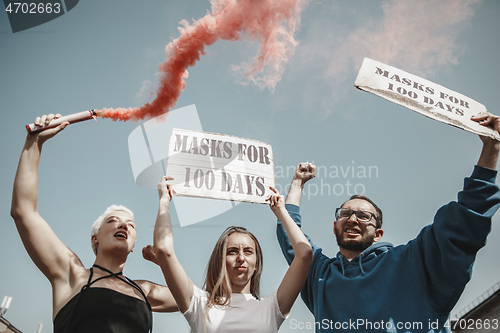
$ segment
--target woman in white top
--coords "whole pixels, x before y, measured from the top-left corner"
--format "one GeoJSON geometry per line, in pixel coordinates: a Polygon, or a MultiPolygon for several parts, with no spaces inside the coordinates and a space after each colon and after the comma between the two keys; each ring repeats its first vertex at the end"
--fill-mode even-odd
{"type": "Polygon", "coordinates": [[[160,201],[158,214],[154,231],[154,247],[149,246],[143,249],[143,257],[158,264],[161,268],[167,283],[179,309],[189,323],[192,332],[210,333],[215,332],[254,332],[259,333],[276,332],[289,313],[293,304],[300,292],[307,276],[312,259],[312,249],[307,239],[285,209],[284,197],[271,187],[273,193],[267,199],[273,212],[284,226],[295,252],[295,257],[276,292],[266,297],[260,299],[259,286],[262,269],[262,252],[256,237],[244,228],[230,226],[221,236],[215,246],[209,261],[206,279],[203,290],[194,285],[179,262],[174,251],[172,226],[170,218],[169,207],[172,192],[167,182],[172,177],[164,177],[158,185],[160,201]]]}

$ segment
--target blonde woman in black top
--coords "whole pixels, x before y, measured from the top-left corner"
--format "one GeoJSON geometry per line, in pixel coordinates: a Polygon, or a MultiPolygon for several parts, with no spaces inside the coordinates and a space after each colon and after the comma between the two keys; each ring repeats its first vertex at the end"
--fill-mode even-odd
{"type": "MultiPolygon", "coordinates": [[[[23,243],[32,260],[52,284],[54,332],[103,332],[136,333],[151,331],[151,311],[166,312],[177,311],[177,306],[168,288],[145,280],[131,281],[121,274],[128,256],[135,244],[136,234],[134,217],[131,211],[122,206],[111,206],[96,222],[91,238],[92,246],[96,255],[94,266],[89,269],[85,268],[76,254],[63,244],[37,210],[38,188],[38,165],[43,144],[67,126],[67,122],[54,128],[28,135],[21,155],[14,183],[11,213],[23,243]]],[[[36,118],[35,125],[47,124],[58,116],[51,115],[36,118]]]]}

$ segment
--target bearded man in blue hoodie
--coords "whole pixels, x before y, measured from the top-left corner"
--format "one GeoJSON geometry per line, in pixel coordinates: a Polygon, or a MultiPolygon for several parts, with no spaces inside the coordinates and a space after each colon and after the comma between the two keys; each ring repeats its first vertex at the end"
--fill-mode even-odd
{"type": "MultiPolygon", "coordinates": [[[[500,147],[500,142],[487,137],[480,136],[483,146],[479,160],[470,177],[465,178],[463,191],[458,194],[458,200],[441,207],[436,214],[433,223],[423,228],[418,236],[405,245],[394,246],[390,243],[380,241],[383,235],[382,222],[382,212],[373,201],[364,196],[354,196],[335,211],[334,233],[340,249],[336,257],[330,258],[323,254],[321,249],[310,241],[314,252],[314,257],[307,280],[302,291],[302,298],[315,318],[314,327],[317,332],[450,332],[449,315],[471,277],[472,267],[477,251],[486,244],[486,238],[491,229],[491,218],[500,205],[500,190],[495,184],[496,168],[500,147]]],[[[309,163],[300,163],[296,170],[286,200],[286,208],[297,224],[301,227],[300,200],[304,184],[315,176],[315,166],[309,163]]],[[[282,225],[278,220],[277,235],[282,251],[289,264],[295,255],[282,225]]],[[[500,117],[484,113],[471,119],[500,132],[500,117]]],[[[499,327],[498,321],[490,324],[499,327]]]]}

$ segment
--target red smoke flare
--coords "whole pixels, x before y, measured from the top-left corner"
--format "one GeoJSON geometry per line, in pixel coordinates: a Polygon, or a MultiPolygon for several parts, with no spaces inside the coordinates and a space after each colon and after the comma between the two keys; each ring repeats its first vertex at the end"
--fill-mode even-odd
{"type": "Polygon", "coordinates": [[[185,20],[180,22],[184,27],[179,29],[181,34],[179,38],[168,44],[166,48],[167,60],[159,66],[160,76],[160,83],[154,100],[138,108],[119,108],[115,109],[105,108],[97,113],[102,117],[125,121],[129,120],[136,121],[142,119],[155,117],[173,109],[182,91],[186,88],[187,68],[195,65],[205,53],[204,48],[213,44],[219,39],[234,41],[239,40],[243,36],[259,42],[259,50],[251,65],[246,68],[245,77],[262,88],[266,87],[272,90],[280,79],[284,68],[284,64],[293,53],[297,44],[293,36],[299,17],[301,5],[305,0],[211,0],[212,11],[191,25],[185,20]],[[258,77],[258,73],[263,73],[265,64],[268,74],[258,77]]]}

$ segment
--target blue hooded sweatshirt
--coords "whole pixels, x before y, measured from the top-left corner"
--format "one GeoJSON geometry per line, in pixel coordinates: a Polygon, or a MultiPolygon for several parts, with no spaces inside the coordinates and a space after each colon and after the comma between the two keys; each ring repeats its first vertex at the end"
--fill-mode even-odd
{"type": "MultiPolygon", "coordinates": [[[[495,183],[496,171],[476,166],[471,177],[464,180],[464,190],[459,193],[457,202],[452,202],[440,208],[434,217],[434,223],[423,228],[418,236],[405,245],[395,246],[386,242],[376,242],[356,257],[349,261],[339,253],[333,258],[328,257],[306,236],[313,247],[314,258],[301,294],[305,303],[314,316],[314,323],[300,323],[306,327],[314,324],[316,332],[450,332],[449,315],[471,277],[473,265],[477,251],[486,244],[486,238],[491,229],[491,218],[500,205],[500,193],[495,183]]],[[[282,251],[289,264],[293,261],[294,253],[283,226],[278,220],[277,235],[282,251]]],[[[301,227],[301,217],[298,206],[286,205],[287,210],[296,223],[301,227]]]]}

